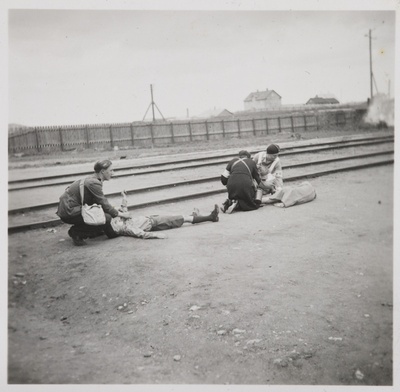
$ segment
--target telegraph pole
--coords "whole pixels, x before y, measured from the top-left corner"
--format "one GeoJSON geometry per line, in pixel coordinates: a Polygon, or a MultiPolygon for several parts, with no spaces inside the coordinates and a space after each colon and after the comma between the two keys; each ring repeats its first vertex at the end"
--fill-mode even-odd
{"type": "Polygon", "coordinates": [[[155,118],[154,105],[158,111],[163,119],[164,121],[165,119],[158,107],[155,103],[153,97],[153,87],[154,86],[150,85],[151,97],[151,102],[148,107],[146,111],[142,121],[144,121],[145,118],[150,107],[151,105],[152,109],[152,112],[153,122],[155,122],[155,118]]]}
{"type": "Polygon", "coordinates": [[[151,100],[152,110],[153,122],[155,121],[154,106],[153,91],[152,85],[150,85],[151,95],[151,100]]]}
{"type": "Polygon", "coordinates": [[[373,96],[373,80],[372,61],[372,44],[371,29],[369,29],[369,52],[370,70],[370,98],[372,102],[373,96]]]}

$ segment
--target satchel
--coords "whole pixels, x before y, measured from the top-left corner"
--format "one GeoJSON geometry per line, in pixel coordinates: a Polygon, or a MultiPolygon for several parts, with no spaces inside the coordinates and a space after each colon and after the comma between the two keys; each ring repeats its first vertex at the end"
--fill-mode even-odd
{"type": "Polygon", "coordinates": [[[105,215],[101,205],[96,204],[90,205],[83,203],[84,199],[84,178],[80,182],[80,189],[82,209],[81,210],[81,214],[85,224],[97,226],[100,225],[105,225],[106,221],[105,215]]]}

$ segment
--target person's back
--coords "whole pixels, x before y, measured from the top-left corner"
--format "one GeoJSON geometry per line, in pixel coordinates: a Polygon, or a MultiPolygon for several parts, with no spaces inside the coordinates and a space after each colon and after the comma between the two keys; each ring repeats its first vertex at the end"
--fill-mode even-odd
{"type": "Polygon", "coordinates": [[[260,179],[255,162],[250,158],[250,154],[246,151],[243,150],[239,152],[239,158],[234,158],[228,163],[226,168],[221,177],[222,184],[226,185],[228,190],[228,198],[224,203],[222,209],[223,212],[231,212],[235,209],[240,209],[244,211],[254,210],[258,208],[258,204],[255,203],[255,190],[253,181],[254,179],[258,185],[260,179]]]}

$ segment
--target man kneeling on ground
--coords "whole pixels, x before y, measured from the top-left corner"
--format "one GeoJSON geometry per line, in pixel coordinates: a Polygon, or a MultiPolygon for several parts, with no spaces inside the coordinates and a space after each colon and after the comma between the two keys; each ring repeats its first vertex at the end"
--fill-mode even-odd
{"type": "MultiPolygon", "coordinates": [[[[208,221],[215,222],[219,221],[218,213],[219,213],[217,204],[214,209],[208,216],[201,216],[197,211],[188,216],[180,215],[159,215],[141,216],[126,218],[123,216],[118,216],[111,219],[111,227],[116,236],[129,236],[138,238],[149,239],[155,238],[164,239],[168,237],[163,233],[156,233],[156,231],[166,230],[181,227],[185,222],[194,224],[208,221]]],[[[127,200],[126,193],[122,192],[123,199],[119,211],[125,214],[128,210],[127,207],[127,200]]]]}

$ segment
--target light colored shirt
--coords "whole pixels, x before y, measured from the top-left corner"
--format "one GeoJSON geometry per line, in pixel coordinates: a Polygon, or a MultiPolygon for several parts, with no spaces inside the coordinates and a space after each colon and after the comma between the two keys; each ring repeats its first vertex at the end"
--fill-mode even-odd
{"type": "Polygon", "coordinates": [[[258,171],[262,181],[267,181],[272,183],[277,188],[283,187],[283,177],[282,166],[279,157],[276,157],[274,161],[267,161],[266,158],[267,155],[265,151],[264,152],[260,152],[255,155],[253,159],[257,166],[258,171]]]}
{"type": "Polygon", "coordinates": [[[128,218],[128,219],[120,217],[113,218],[111,221],[111,225],[113,229],[117,234],[121,235],[130,236],[138,238],[148,239],[155,238],[159,238],[159,234],[151,232],[152,227],[152,223],[151,218],[144,216],[139,216],[137,217],[128,218]]]}

